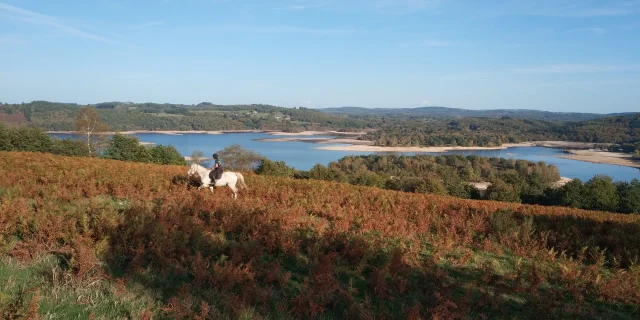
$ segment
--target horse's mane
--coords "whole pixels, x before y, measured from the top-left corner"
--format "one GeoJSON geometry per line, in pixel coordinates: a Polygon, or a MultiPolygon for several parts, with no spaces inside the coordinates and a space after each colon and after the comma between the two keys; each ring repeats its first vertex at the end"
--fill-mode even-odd
{"type": "Polygon", "coordinates": [[[210,170],[208,169],[207,168],[196,163],[194,163],[190,166],[193,167],[194,165],[197,169],[202,170],[210,170]]]}

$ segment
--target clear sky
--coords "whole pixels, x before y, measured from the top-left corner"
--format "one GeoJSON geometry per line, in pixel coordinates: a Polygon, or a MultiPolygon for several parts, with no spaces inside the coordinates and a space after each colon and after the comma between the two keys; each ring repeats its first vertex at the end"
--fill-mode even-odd
{"type": "Polygon", "coordinates": [[[608,113],[640,111],[640,0],[237,0],[75,0],[0,0],[0,102],[28,102],[34,100],[86,103],[120,101],[194,104],[205,101],[221,104],[265,103],[283,106],[302,106],[314,108],[349,106],[372,107],[418,107],[427,105],[479,109],[507,108],[608,113]]]}

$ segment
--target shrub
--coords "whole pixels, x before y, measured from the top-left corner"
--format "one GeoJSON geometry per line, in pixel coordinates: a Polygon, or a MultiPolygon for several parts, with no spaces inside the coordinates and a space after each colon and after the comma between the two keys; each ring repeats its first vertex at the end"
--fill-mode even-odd
{"type": "Polygon", "coordinates": [[[266,158],[262,158],[259,164],[255,170],[255,173],[262,175],[278,176],[283,177],[288,177],[290,178],[294,176],[294,169],[288,167],[284,161],[273,161],[266,158]]]}

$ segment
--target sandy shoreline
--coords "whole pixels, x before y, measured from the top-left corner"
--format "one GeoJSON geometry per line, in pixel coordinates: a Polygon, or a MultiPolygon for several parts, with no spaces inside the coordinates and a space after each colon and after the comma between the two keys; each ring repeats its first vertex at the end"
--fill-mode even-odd
{"type": "Polygon", "coordinates": [[[436,153],[459,150],[500,150],[515,147],[526,147],[533,146],[533,143],[526,143],[504,144],[502,146],[492,147],[387,147],[367,145],[330,146],[317,147],[316,149],[324,150],[341,151],[375,152],[417,152],[415,153],[423,152],[436,153]]]}
{"type": "Polygon", "coordinates": [[[362,145],[371,145],[375,142],[371,141],[354,139],[350,138],[301,138],[297,137],[295,138],[270,138],[254,139],[254,141],[265,142],[306,142],[322,144],[339,144],[362,145]]]}
{"type": "Polygon", "coordinates": [[[595,163],[608,164],[624,166],[631,167],[640,168],[640,161],[632,160],[632,155],[628,154],[613,152],[601,151],[579,150],[568,150],[572,155],[562,155],[557,157],[562,158],[590,162],[595,163]]]}
{"type": "MultiPolygon", "coordinates": [[[[469,182],[469,184],[475,188],[480,191],[486,191],[490,185],[493,185],[489,182],[469,182]]],[[[566,177],[561,177],[559,181],[552,182],[550,186],[554,188],[558,188],[563,186],[574,179],[566,177]]]]}

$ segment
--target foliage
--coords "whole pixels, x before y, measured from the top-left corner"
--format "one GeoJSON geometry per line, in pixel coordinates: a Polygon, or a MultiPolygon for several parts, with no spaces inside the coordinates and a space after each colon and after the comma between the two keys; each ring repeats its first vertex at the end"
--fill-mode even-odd
{"type": "Polygon", "coordinates": [[[80,141],[53,139],[48,135],[38,128],[22,126],[18,126],[8,127],[0,123],[0,151],[19,151],[44,152],[70,156],[90,156],[85,144],[80,141]]]}
{"type": "Polygon", "coordinates": [[[232,170],[252,170],[256,168],[263,156],[253,151],[242,148],[242,146],[238,144],[234,144],[227,147],[222,150],[216,152],[221,160],[225,168],[232,170]]]}
{"type": "Polygon", "coordinates": [[[508,184],[501,180],[497,180],[497,181],[487,188],[486,194],[486,198],[490,200],[512,202],[519,202],[520,200],[519,193],[514,184],[508,184]]]}
{"type": "MultiPolygon", "coordinates": [[[[488,199],[519,202],[523,199],[530,199],[534,203],[538,198],[551,183],[559,180],[560,176],[556,167],[552,165],[547,166],[544,162],[536,163],[523,160],[456,155],[440,155],[436,156],[426,155],[407,156],[387,155],[369,155],[365,156],[347,156],[335,162],[330,163],[328,167],[318,164],[304,174],[299,174],[300,178],[345,182],[357,185],[372,186],[408,192],[447,194],[470,199],[474,195],[470,183],[477,182],[506,183],[512,186],[510,196],[500,196],[494,192],[488,199]]],[[[478,194],[475,198],[482,198],[478,194]]]]}
{"type": "Polygon", "coordinates": [[[79,140],[65,139],[52,139],[52,144],[50,152],[54,154],[67,156],[86,157],[92,156],[89,150],[84,142],[79,140]]]}
{"type": "Polygon", "coordinates": [[[378,117],[382,116],[386,118],[443,118],[448,119],[476,117],[491,118],[501,118],[506,117],[510,118],[539,120],[556,121],[569,121],[573,122],[591,120],[605,117],[613,115],[589,113],[576,113],[554,112],[534,110],[510,109],[482,110],[469,110],[465,109],[428,106],[430,107],[408,108],[376,108],[374,109],[355,107],[325,108],[321,111],[335,114],[342,114],[354,116],[373,116],[378,117]]]}
{"type": "MultiPolygon", "coordinates": [[[[399,118],[386,120],[380,125],[379,130],[367,133],[362,139],[374,141],[376,145],[385,146],[474,146],[491,147],[500,146],[506,143],[515,143],[529,141],[560,140],[606,144],[626,144],[632,147],[640,142],[640,114],[636,113],[579,122],[563,122],[526,119],[516,119],[507,117],[497,118],[483,118],[425,119],[399,118]]],[[[617,146],[616,149],[622,149],[624,146],[617,146]]],[[[633,148],[627,152],[633,152],[633,148]]]]}
{"type": "Polygon", "coordinates": [[[49,152],[52,148],[53,144],[50,137],[40,129],[36,128],[23,126],[15,127],[7,127],[0,123],[0,151],[13,151],[15,150],[35,152],[49,152]]]}
{"type": "MultiPolygon", "coordinates": [[[[136,130],[178,130],[182,131],[199,130],[236,130],[253,129],[290,131],[343,129],[360,130],[371,126],[373,122],[344,116],[326,114],[315,110],[304,108],[286,108],[259,104],[226,106],[203,103],[196,105],[187,105],[169,104],[108,102],[94,105],[87,107],[97,111],[99,118],[113,130],[119,131],[136,130]]],[[[58,103],[43,101],[34,101],[30,103],[0,106],[0,114],[11,112],[15,114],[23,114],[29,124],[47,130],[62,131],[77,130],[75,120],[82,110],[86,110],[75,104],[58,103]]]]}
{"type": "Polygon", "coordinates": [[[266,158],[261,158],[259,165],[255,168],[255,173],[263,175],[282,177],[293,177],[295,172],[293,168],[288,167],[284,161],[273,161],[266,158]]]}
{"type": "Polygon", "coordinates": [[[174,146],[157,145],[150,148],[151,162],[156,164],[173,165],[187,165],[185,159],[174,146]]]}
{"type": "Polygon", "coordinates": [[[640,181],[634,179],[630,182],[619,181],[614,183],[610,177],[600,175],[595,177],[584,183],[577,178],[558,189],[550,189],[545,191],[545,196],[539,200],[541,204],[552,205],[558,205],[591,210],[599,210],[626,213],[640,213],[640,181]]]}
{"type": "Polygon", "coordinates": [[[116,133],[109,142],[104,152],[103,158],[124,161],[129,161],[162,164],[187,165],[184,157],[172,146],[166,146],[160,145],[151,147],[147,147],[140,144],[139,139],[135,136],[129,136],[116,133]]]}
{"type": "Polygon", "coordinates": [[[148,163],[152,161],[152,156],[149,149],[141,145],[139,139],[135,136],[129,136],[117,133],[116,133],[109,142],[104,152],[103,157],[109,159],[124,161],[146,162],[148,163]]]}
{"type": "Polygon", "coordinates": [[[228,197],[187,189],[182,181],[186,167],[153,165],[86,158],[74,158],[40,154],[3,152],[0,157],[0,248],[0,312],[4,315],[36,315],[57,318],[189,318],[214,319],[261,318],[277,319],[348,318],[424,319],[429,318],[500,318],[537,319],[542,315],[555,318],[637,318],[640,304],[640,270],[635,263],[640,255],[640,222],[637,216],[500,202],[464,200],[445,196],[405,193],[338,183],[245,175],[251,189],[234,202],[228,197]],[[41,290],[19,290],[37,287],[41,290]]]}

